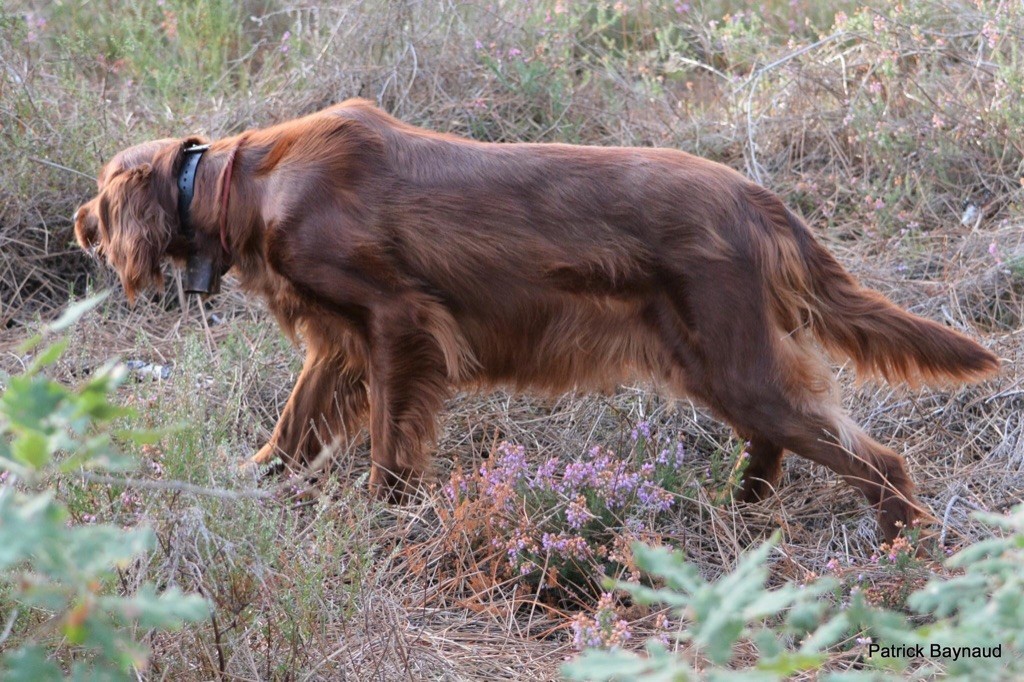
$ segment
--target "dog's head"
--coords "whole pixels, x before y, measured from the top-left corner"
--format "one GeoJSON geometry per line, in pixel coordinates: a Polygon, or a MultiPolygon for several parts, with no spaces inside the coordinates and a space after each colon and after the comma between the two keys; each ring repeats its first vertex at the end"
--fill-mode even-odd
{"type": "Polygon", "coordinates": [[[97,178],[98,194],[77,209],[74,215],[75,236],[80,246],[104,258],[118,273],[128,298],[132,301],[139,290],[149,285],[163,286],[161,264],[165,257],[187,266],[190,273],[201,269],[205,281],[195,287],[186,282],[186,289],[215,294],[226,265],[215,226],[193,223],[193,232],[189,237],[184,234],[179,216],[177,179],[184,162],[184,148],[204,142],[197,138],[157,140],[143,143],[121,151],[103,166],[97,178]]]}

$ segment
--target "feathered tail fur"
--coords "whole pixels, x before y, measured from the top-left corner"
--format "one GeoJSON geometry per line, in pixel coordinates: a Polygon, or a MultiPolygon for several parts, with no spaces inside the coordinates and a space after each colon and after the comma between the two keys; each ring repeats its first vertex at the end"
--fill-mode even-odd
{"type": "Polygon", "coordinates": [[[878,375],[890,382],[937,384],[970,382],[982,379],[998,371],[999,361],[993,353],[957,331],[903,310],[879,293],[860,285],[813,236],[802,220],[790,211],[773,195],[768,199],[765,192],[754,200],[765,210],[770,221],[774,223],[776,237],[791,235],[797,249],[785,248],[775,260],[773,269],[782,282],[773,282],[774,306],[786,325],[792,327],[809,324],[814,334],[829,351],[852,359],[860,375],[878,375]],[[780,213],[784,213],[785,226],[780,225],[780,213]]]}

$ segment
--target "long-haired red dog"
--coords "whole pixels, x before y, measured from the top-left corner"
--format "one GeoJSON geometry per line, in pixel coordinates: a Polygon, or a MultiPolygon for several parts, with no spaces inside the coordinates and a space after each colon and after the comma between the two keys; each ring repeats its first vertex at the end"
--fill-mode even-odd
{"type": "Polygon", "coordinates": [[[975,381],[998,370],[995,355],[953,330],[903,311],[881,295],[860,286],[777,196],[722,165],[674,150],[482,143],[405,125],[364,101],[350,100],[310,116],[210,143],[196,138],[150,142],[120,153],[100,174],[100,193],[75,214],[78,243],[96,248],[118,272],[129,299],[144,285],[162,283],[161,262],[166,256],[186,264],[187,289],[216,292],[221,275],[232,269],[244,289],[261,295],[291,338],[300,332],[307,347],[306,363],[270,440],[252,459],[264,463],[279,454],[289,466],[311,462],[325,443],[356,435],[369,417],[374,488],[382,495],[400,499],[425,468],[443,401],[458,387],[501,385],[548,392],[609,387],[634,377],[651,378],[673,395],[691,397],[707,406],[752,444],[740,496],[756,501],[779,482],[784,449],[826,466],[861,491],[875,510],[887,540],[920,514],[901,457],[870,438],[840,408],[831,374],[811,339],[855,363],[858,371],[909,383],[975,381]]]}

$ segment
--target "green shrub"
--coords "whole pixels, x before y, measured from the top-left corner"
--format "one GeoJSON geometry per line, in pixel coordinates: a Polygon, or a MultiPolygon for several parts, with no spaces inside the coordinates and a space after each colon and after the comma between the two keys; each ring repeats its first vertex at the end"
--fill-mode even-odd
{"type": "MultiPolygon", "coordinates": [[[[148,440],[152,433],[116,431],[113,424],[129,412],[110,403],[109,396],[125,376],[121,366],[107,362],[79,387],[72,389],[45,377],[45,370],[57,362],[68,343],[63,339],[38,351],[31,366],[20,375],[0,378],[6,388],[0,398],[0,597],[5,612],[1,640],[12,639],[19,645],[0,658],[0,675],[5,679],[39,680],[62,679],[68,672],[73,679],[120,679],[146,667],[148,652],[132,633],[132,629],[172,629],[187,621],[202,620],[208,613],[206,601],[171,587],[160,592],[149,584],[130,594],[124,576],[139,555],[153,550],[155,536],[148,528],[123,529],[114,525],[70,523],[67,506],[55,495],[55,475],[82,476],[95,469],[125,469],[130,463],[116,451],[115,439],[148,440]],[[123,588],[113,588],[119,576],[123,588]]],[[[64,329],[101,300],[102,295],[74,305],[48,330],[52,333],[64,329]]],[[[34,351],[45,338],[38,334],[21,347],[24,352],[34,351]]]]}
{"type": "Polygon", "coordinates": [[[905,615],[868,605],[859,591],[845,605],[838,599],[837,580],[823,577],[804,585],[787,584],[779,589],[766,589],[768,558],[778,537],[747,554],[732,573],[713,583],[703,580],[697,568],[677,552],[638,545],[633,550],[637,565],[664,586],[657,589],[620,581],[613,586],[627,592],[639,603],[664,605],[687,624],[675,637],[680,646],[671,652],[662,641],[650,640],[645,656],[614,647],[609,650],[592,648],[562,670],[568,678],[582,680],[763,680],[779,680],[796,673],[822,671],[829,650],[842,647],[864,668],[855,672],[823,672],[822,679],[903,679],[912,672],[914,679],[1019,679],[1024,673],[1024,519],[1024,504],[1009,516],[983,515],[978,518],[1008,534],[972,545],[946,561],[954,577],[936,576],[909,597],[908,606],[927,622],[916,627],[905,615]],[[903,654],[916,648],[924,655],[903,654]],[[741,659],[739,643],[754,645],[745,647],[741,659]]]}

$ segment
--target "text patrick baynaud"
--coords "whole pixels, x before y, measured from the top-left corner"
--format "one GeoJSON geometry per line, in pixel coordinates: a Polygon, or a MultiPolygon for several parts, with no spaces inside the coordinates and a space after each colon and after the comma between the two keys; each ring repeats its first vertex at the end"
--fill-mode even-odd
{"type": "Polygon", "coordinates": [[[935,643],[927,644],[903,645],[892,645],[888,646],[873,642],[868,645],[868,657],[878,655],[884,658],[930,658],[954,661],[962,659],[983,659],[1000,658],[1002,654],[1002,644],[989,647],[967,646],[946,646],[935,643]]]}

